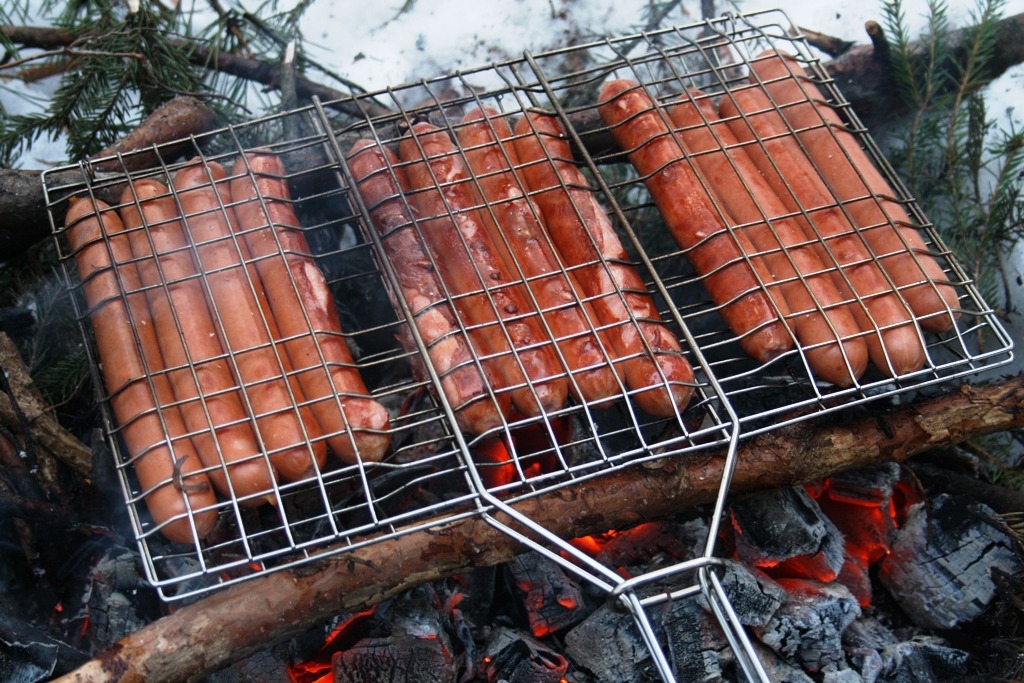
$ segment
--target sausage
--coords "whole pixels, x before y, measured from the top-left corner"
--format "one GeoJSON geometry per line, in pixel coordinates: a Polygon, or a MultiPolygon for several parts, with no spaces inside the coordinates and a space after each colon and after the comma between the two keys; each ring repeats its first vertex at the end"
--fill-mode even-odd
{"type": "Polygon", "coordinates": [[[944,332],[952,328],[959,314],[957,293],[939,263],[931,253],[895,192],[833,108],[827,104],[822,93],[793,57],[769,49],[751,61],[751,81],[760,80],[768,94],[790,124],[818,169],[863,233],[866,241],[925,329],[934,332],[944,332]]]}
{"type": "Polygon", "coordinates": [[[838,266],[832,277],[845,297],[859,300],[852,308],[866,337],[870,359],[877,369],[891,377],[919,370],[925,361],[924,345],[912,314],[890,283],[867,247],[803,152],[784,121],[759,86],[733,88],[719,103],[720,113],[788,210],[794,212],[805,212],[821,241],[815,243],[824,261],[838,266]]]}
{"type": "Polygon", "coordinates": [[[573,162],[569,143],[558,117],[548,113],[528,112],[515,126],[514,146],[520,163],[519,171],[544,217],[546,227],[563,261],[578,274],[577,281],[591,303],[620,364],[632,397],[640,408],[651,415],[668,417],[681,414],[691,399],[695,384],[693,371],[677,339],[668,331],[638,272],[628,264],[628,257],[613,227],[582,172],[573,162]]]}
{"type": "Polygon", "coordinates": [[[122,192],[120,212],[147,296],[159,345],[169,372],[169,378],[184,419],[215,488],[224,495],[235,498],[246,507],[274,501],[272,469],[260,450],[235,380],[226,362],[182,226],[177,208],[168,188],[153,178],[133,182],[122,192]]]}
{"type": "Polygon", "coordinates": [[[716,206],[697,178],[663,116],[635,81],[620,79],[606,83],[601,90],[598,107],[602,120],[611,128],[611,134],[642,178],[673,237],[697,272],[703,277],[704,285],[728,326],[737,336],[744,351],[760,362],[767,362],[793,348],[793,338],[782,319],[788,312],[786,302],[773,285],[767,293],[762,285],[771,283],[770,274],[743,232],[729,232],[726,221],[730,218],[716,206]]]}
{"type": "Polygon", "coordinates": [[[792,326],[814,375],[839,386],[849,386],[863,374],[868,362],[867,348],[853,314],[828,273],[825,265],[810,245],[808,233],[795,217],[789,216],[781,201],[765,180],[729,128],[721,120],[709,97],[700,91],[692,90],[681,96],[668,111],[683,148],[699,169],[710,191],[719,205],[726,206],[734,219],[747,226],[743,228],[764,258],[792,312],[792,326]]]}
{"type": "Polygon", "coordinates": [[[466,335],[459,327],[452,307],[444,293],[435,268],[418,235],[403,196],[408,190],[408,182],[395,154],[389,149],[369,140],[360,140],[348,151],[347,160],[358,190],[371,215],[373,225],[380,236],[384,252],[397,276],[401,293],[427,349],[432,364],[440,379],[442,390],[453,410],[460,429],[478,436],[499,425],[510,410],[511,402],[508,392],[500,392],[502,380],[491,365],[477,363],[466,335]]]}
{"type": "Polygon", "coordinates": [[[233,166],[230,186],[236,223],[253,258],[280,336],[303,393],[332,451],[349,464],[364,461],[381,461],[390,446],[390,417],[385,407],[371,397],[345,341],[335,302],[324,276],[310,255],[310,250],[292,206],[284,167],[279,157],[268,152],[257,152],[240,157],[233,166]]]}
{"type": "Polygon", "coordinates": [[[518,284],[513,281],[496,252],[473,197],[471,175],[456,147],[443,129],[421,121],[400,141],[399,158],[408,164],[406,171],[411,187],[410,200],[428,247],[436,255],[441,277],[449,292],[455,294],[455,305],[464,318],[479,328],[490,353],[494,354],[503,377],[511,390],[513,406],[523,415],[532,416],[560,409],[567,398],[568,384],[555,356],[552,345],[537,324],[537,314],[529,308],[518,284]]]}
{"type": "Polygon", "coordinates": [[[175,543],[194,543],[210,534],[217,519],[216,496],[175,403],[165,368],[132,255],[116,214],[104,202],[73,198],[66,216],[67,237],[76,261],[95,336],[102,373],[119,430],[136,473],[144,501],[159,531],[175,543]]]}
{"type": "Polygon", "coordinates": [[[227,349],[236,369],[261,444],[278,474],[287,481],[298,481],[315,476],[326,460],[326,447],[319,427],[306,407],[299,388],[289,384],[290,364],[272,340],[279,337],[274,318],[267,315],[268,305],[259,299],[265,296],[253,269],[243,265],[250,258],[244,243],[234,238],[227,207],[231,202],[225,170],[218,163],[196,160],[191,164],[178,170],[173,181],[189,238],[196,248],[199,267],[206,275],[211,303],[227,349]]]}
{"type": "Polygon", "coordinates": [[[491,108],[477,109],[465,114],[458,131],[458,138],[470,168],[476,177],[480,192],[489,209],[485,224],[491,231],[492,240],[510,272],[520,271],[557,342],[570,376],[570,387],[579,399],[600,406],[619,393],[618,381],[600,341],[586,317],[568,273],[564,271],[540,221],[539,210],[525,192],[513,169],[518,163],[511,140],[512,134],[508,121],[491,108]]]}

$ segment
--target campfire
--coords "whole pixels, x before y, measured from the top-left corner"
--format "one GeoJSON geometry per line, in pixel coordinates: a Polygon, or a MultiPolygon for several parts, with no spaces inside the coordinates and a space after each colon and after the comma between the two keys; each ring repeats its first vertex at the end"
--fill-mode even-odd
{"type": "MultiPolygon", "coordinates": [[[[770,13],[722,19],[491,65],[448,77],[301,109],[148,149],[143,164],[130,152],[43,174],[47,207],[104,412],[90,448],[108,457],[77,473],[108,484],[108,496],[73,526],[77,553],[59,566],[27,555],[9,568],[13,588],[37,567],[58,567],[67,584],[34,596],[64,640],[41,631],[13,600],[4,605],[18,640],[5,653],[26,681],[59,673],[101,680],[162,680],[213,674],[210,680],[385,681],[904,680],[967,675],[976,648],[955,630],[980,621],[1021,572],[1018,546],[994,508],[955,492],[930,491],[903,461],[926,450],[1020,425],[1020,383],[955,387],[957,381],[1011,361],[1012,344],[992,310],[892,177],[875,177],[856,120],[832,121],[844,101],[798,39],[776,33],[778,17],[770,13]],[[820,172],[773,188],[757,154],[783,159],[779,140],[808,145],[805,132],[857,164],[865,186],[840,190],[818,159],[777,165],[820,172]],[[826,101],[817,125],[789,123],[785,134],[759,130],[759,121],[826,101]],[[777,85],[823,88],[807,101],[745,105],[746,96],[783,98],[777,85]],[[718,192],[750,197],[759,215],[728,216],[718,192]],[[818,182],[829,194],[789,209],[785,193],[818,182]],[[676,175],[702,191],[672,192],[676,175]],[[887,247],[861,237],[891,233],[887,247]],[[565,64],[598,64],[565,75],[565,64]],[[679,216],[707,221],[692,231],[679,216]]],[[[25,470],[12,439],[4,462],[25,470]]],[[[60,525],[50,508],[39,508],[39,525],[60,525]]]]}

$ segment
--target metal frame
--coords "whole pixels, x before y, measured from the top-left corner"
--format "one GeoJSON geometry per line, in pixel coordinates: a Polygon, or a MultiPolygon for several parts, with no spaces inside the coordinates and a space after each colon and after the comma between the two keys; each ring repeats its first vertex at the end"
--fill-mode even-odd
{"type": "MultiPolygon", "coordinates": [[[[791,22],[779,11],[726,16],[686,26],[617,38],[516,59],[267,117],[183,141],[193,154],[225,162],[260,145],[281,155],[289,169],[288,183],[305,190],[294,202],[318,262],[337,292],[389,292],[393,311],[370,311],[342,299],[347,342],[365,348],[357,369],[373,379],[373,396],[393,407],[392,452],[384,462],[331,463],[307,482],[274,485],[275,509],[249,510],[228,499],[218,504],[221,526],[213,537],[192,547],[170,546],[150,522],[106,396],[99,388],[109,444],[115,455],[123,494],[149,579],[165,600],[180,600],[247,579],[476,514],[604,591],[633,615],[665,680],[675,679],[646,613],[649,606],[703,595],[736,652],[738,664],[750,681],[768,679],[716,575],[715,539],[723,519],[739,440],[749,436],[871,401],[894,400],[1012,361],[1012,340],[885,161],[801,37],[790,34],[791,22]],[[667,325],[682,343],[697,376],[694,400],[674,418],[655,418],[640,411],[625,395],[609,410],[572,401],[558,412],[529,419],[512,416],[489,435],[462,434],[456,426],[456,406],[449,405],[409,308],[399,293],[398,281],[346,162],[346,147],[359,137],[392,146],[414,120],[430,119],[455,134],[458,109],[486,103],[511,116],[537,106],[559,114],[599,197],[606,206],[667,325]],[[904,201],[960,295],[961,319],[951,334],[926,336],[927,360],[921,370],[894,379],[870,372],[848,389],[821,383],[811,374],[799,349],[762,367],[744,355],[686,263],[684,253],[650,227],[650,196],[615,151],[601,152],[596,140],[606,133],[593,114],[597,88],[606,79],[623,75],[637,80],[659,101],[691,85],[719,94],[746,75],[745,60],[768,45],[788,50],[806,65],[904,201]],[[728,458],[702,556],[628,581],[518,511],[514,502],[657,459],[683,456],[711,448],[724,449],[728,458]],[[495,485],[480,449],[503,442],[514,474],[495,485]],[[529,428],[547,435],[549,444],[538,453],[518,452],[515,439],[529,428]],[[440,494],[434,502],[403,509],[396,501],[420,489],[440,494]],[[369,345],[404,332],[412,344],[369,345]],[[574,425],[568,443],[559,442],[558,420],[574,425]],[[667,580],[685,584],[674,590],[644,594],[667,580]],[[528,467],[545,455],[546,468],[528,467]]],[[[135,171],[135,153],[45,172],[43,179],[51,220],[68,197],[95,198],[112,194],[128,181],[144,177],[170,178],[183,165],[178,145],[151,148],[159,163],[135,171]]],[[[79,294],[79,284],[61,224],[52,227],[70,289],[79,294]]],[[[74,297],[97,388],[102,386],[85,305],[74,297]]]]}

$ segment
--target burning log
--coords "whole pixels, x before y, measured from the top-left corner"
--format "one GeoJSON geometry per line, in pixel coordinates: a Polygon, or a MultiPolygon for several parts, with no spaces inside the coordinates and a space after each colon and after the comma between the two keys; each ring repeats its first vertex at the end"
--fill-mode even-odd
{"type": "Polygon", "coordinates": [[[806,576],[829,582],[838,575],[845,557],[843,537],[809,494],[802,487],[788,487],[757,494],[737,502],[732,508],[733,526],[736,530],[736,553],[741,560],[754,566],[765,568],[773,575],[806,576]]]}
{"type": "MultiPolygon", "coordinates": [[[[511,560],[522,549],[517,541],[484,519],[472,517],[394,537],[298,568],[262,576],[185,606],[126,637],[74,671],[56,680],[61,683],[193,680],[270,645],[281,642],[339,614],[372,605],[423,582],[445,577],[473,566],[488,566],[511,560]]],[[[734,495],[816,481],[841,471],[893,461],[901,462],[925,451],[1024,426],[1024,377],[1016,376],[995,383],[964,385],[941,395],[912,402],[885,412],[797,424],[741,442],[731,490],[734,495]]],[[[567,538],[630,526],[715,500],[725,465],[724,453],[712,453],[701,459],[670,459],[621,471],[519,502],[516,508],[552,533],[567,538]]]]}
{"type": "Polygon", "coordinates": [[[541,642],[525,634],[502,627],[495,630],[488,640],[485,654],[487,681],[507,681],[511,683],[559,683],[563,680],[569,664],[563,656],[546,648],[541,642]]]}
{"type": "Polygon", "coordinates": [[[558,566],[546,561],[537,553],[524,553],[516,556],[510,566],[511,573],[523,598],[527,618],[534,636],[542,637],[558,631],[581,619],[585,613],[585,608],[582,590],[577,581],[558,566]]]}

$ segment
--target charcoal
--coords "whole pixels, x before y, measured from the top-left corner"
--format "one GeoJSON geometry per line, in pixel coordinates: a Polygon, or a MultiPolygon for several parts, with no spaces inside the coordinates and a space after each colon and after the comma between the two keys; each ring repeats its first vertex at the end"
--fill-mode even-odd
{"type": "MultiPolygon", "coordinates": [[[[895,529],[893,502],[894,488],[899,481],[900,471],[898,463],[843,472],[828,478],[816,498],[822,511],[836,526],[844,536],[847,556],[856,557],[864,567],[870,566],[885,556],[895,529]]],[[[868,604],[871,596],[868,592],[861,604],[868,604]]]]}
{"type": "Polygon", "coordinates": [[[288,668],[289,661],[287,647],[278,646],[260,649],[252,655],[233,664],[220,671],[216,672],[205,679],[204,683],[294,683],[294,679],[289,675],[288,668]]]}
{"type": "Polygon", "coordinates": [[[905,641],[885,649],[882,653],[885,673],[878,679],[879,683],[931,683],[935,681],[962,680],[966,673],[969,660],[969,653],[947,646],[941,639],[922,637],[909,641],[905,641]]]}
{"type": "Polygon", "coordinates": [[[853,669],[858,671],[863,683],[876,683],[878,682],[884,670],[884,661],[880,653],[876,650],[868,648],[848,648],[846,652],[848,661],[853,669]]]}
{"type": "Polygon", "coordinates": [[[868,615],[862,615],[853,622],[843,633],[843,644],[849,649],[859,649],[880,651],[886,647],[897,644],[901,639],[887,626],[874,616],[868,615]]]}
{"type": "Polygon", "coordinates": [[[910,509],[907,520],[894,539],[891,553],[881,564],[879,579],[903,610],[920,626],[932,629],[950,629],[973,620],[987,608],[997,592],[991,574],[995,570],[1012,573],[1020,571],[1020,564],[1009,539],[985,520],[993,511],[967,497],[942,494],[931,499],[930,504],[917,504],[910,509]]]}
{"type": "Polygon", "coordinates": [[[770,649],[758,643],[754,642],[752,646],[755,653],[769,680],[773,683],[813,683],[813,679],[805,672],[798,667],[780,657],[770,649]]]}
{"type": "Polygon", "coordinates": [[[436,601],[436,594],[428,584],[407,592],[402,599],[389,602],[390,635],[370,637],[359,640],[355,645],[334,655],[332,662],[335,683],[436,683],[455,682],[458,677],[458,665],[445,624],[445,618],[436,601]]]}
{"type": "Polygon", "coordinates": [[[861,500],[865,502],[875,502],[887,500],[891,497],[894,487],[899,480],[901,475],[900,465],[895,462],[889,462],[878,466],[859,468],[838,473],[829,477],[829,486],[832,491],[846,500],[861,500]]]}
{"type": "Polygon", "coordinates": [[[784,580],[779,582],[787,589],[787,598],[764,628],[757,629],[760,639],[782,657],[798,662],[809,671],[816,672],[840,665],[844,659],[842,640],[843,631],[862,613],[857,601],[846,587],[838,583],[823,584],[809,581],[784,580]]]}
{"type": "Polygon", "coordinates": [[[88,627],[90,642],[95,649],[102,649],[144,626],[146,622],[137,612],[142,582],[138,572],[136,555],[126,549],[114,549],[98,561],[90,572],[88,588],[88,627]]]}
{"type": "MultiPolygon", "coordinates": [[[[731,605],[743,625],[754,627],[761,627],[768,623],[786,598],[785,591],[777,582],[760,571],[734,561],[727,561],[725,571],[720,581],[731,605]]],[[[701,600],[706,609],[710,609],[702,596],[701,600]]]]}
{"type": "Polygon", "coordinates": [[[337,653],[332,662],[335,683],[454,683],[457,679],[457,670],[449,652],[445,651],[442,643],[435,639],[397,636],[393,637],[364,639],[350,649],[337,653]]]}
{"type": "Polygon", "coordinates": [[[695,600],[677,600],[670,603],[668,608],[661,613],[667,652],[677,680],[705,683],[715,683],[722,680],[722,653],[728,649],[729,644],[717,623],[695,600]]]}
{"type": "Polygon", "coordinates": [[[660,555],[669,558],[686,559],[702,554],[707,541],[708,529],[707,520],[701,517],[696,517],[685,521],[665,520],[642,523],[624,531],[618,531],[600,540],[600,549],[594,558],[606,565],[620,567],[639,566],[649,563],[651,559],[660,555]]]}
{"type": "Polygon", "coordinates": [[[865,683],[862,677],[856,670],[849,668],[840,668],[838,669],[830,669],[824,672],[821,678],[821,683],[865,683]]]}
{"type": "Polygon", "coordinates": [[[771,567],[773,575],[802,576],[827,581],[834,579],[841,569],[845,555],[843,536],[802,486],[776,489],[745,498],[733,504],[731,512],[736,535],[736,555],[743,562],[761,567],[771,567]]]}
{"type": "Polygon", "coordinates": [[[638,683],[657,680],[657,670],[632,615],[625,611],[602,605],[582,622],[568,631],[565,636],[565,651],[575,666],[589,672],[598,683],[638,683]]]}
{"type": "Polygon", "coordinates": [[[0,626],[0,680],[16,683],[34,683],[49,680],[57,664],[56,649],[52,644],[39,640],[36,635],[27,638],[20,628],[15,631],[10,623],[0,626]]]}
{"type": "Polygon", "coordinates": [[[563,680],[568,668],[568,662],[562,655],[552,650],[535,638],[508,628],[500,627],[492,631],[485,648],[486,664],[485,669],[488,681],[502,681],[506,683],[558,683],[563,680]]]}
{"type": "Polygon", "coordinates": [[[538,637],[544,637],[581,621],[589,610],[585,603],[579,581],[569,575],[559,566],[535,552],[527,552],[519,555],[508,565],[521,598],[532,633],[538,637]]]}

